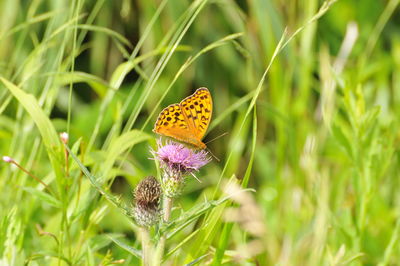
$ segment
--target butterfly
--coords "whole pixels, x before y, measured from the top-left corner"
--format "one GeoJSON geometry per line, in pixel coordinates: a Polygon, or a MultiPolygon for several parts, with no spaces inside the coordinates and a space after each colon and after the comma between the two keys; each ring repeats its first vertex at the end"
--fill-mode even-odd
{"type": "Polygon", "coordinates": [[[208,89],[204,87],[198,89],[191,95],[182,100],[180,103],[172,104],[163,109],[159,115],[154,127],[153,132],[162,135],[173,138],[177,140],[194,146],[199,149],[205,149],[206,145],[201,141],[205,134],[210,123],[212,115],[212,98],[208,89]]]}

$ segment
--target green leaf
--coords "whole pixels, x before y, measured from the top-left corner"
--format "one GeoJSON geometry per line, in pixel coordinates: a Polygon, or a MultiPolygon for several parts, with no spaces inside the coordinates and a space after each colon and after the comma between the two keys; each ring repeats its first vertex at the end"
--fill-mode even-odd
{"type": "MultiPolygon", "coordinates": [[[[169,223],[165,227],[161,228],[160,232],[162,233],[169,230],[174,229],[167,234],[167,239],[172,238],[176,234],[187,226],[200,216],[208,211],[213,209],[221,205],[230,199],[230,196],[226,196],[218,200],[207,201],[201,204],[197,205],[174,220],[169,223]]],[[[254,189],[244,189],[241,191],[250,191],[254,192],[254,189]]]]}
{"type": "Polygon", "coordinates": [[[141,142],[146,141],[153,138],[151,136],[143,132],[137,130],[133,130],[128,132],[121,135],[112,141],[106,153],[107,154],[103,164],[101,168],[103,179],[101,182],[107,180],[109,173],[118,157],[126,151],[131,148],[135,145],[141,142]]]}
{"type": "Polygon", "coordinates": [[[88,84],[97,94],[101,99],[105,96],[108,89],[112,89],[106,81],[96,76],[92,75],[88,73],[77,71],[73,71],[75,72],[69,72],[55,73],[57,76],[57,80],[60,84],[61,85],[67,85],[71,83],[75,83],[84,82],[88,84]]]}
{"type": "Polygon", "coordinates": [[[202,260],[210,254],[205,254],[201,256],[194,260],[189,263],[185,264],[185,266],[190,266],[194,265],[200,261],[202,260]]]}
{"type": "Polygon", "coordinates": [[[332,125],[332,132],[335,138],[344,149],[347,153],[350,158],[354,157],[353,156],[353,153],[352,146],[350,143],[349,139],[344,133],[342,129],[342,127],[334,125],[333,127],[332,125]]]}
{"type": "Polygon", "coordinates": [[[132,47],[132,45],[129,40],[122,35],[117,32],[105,27],[98,26],[94,25],[82,24],[81,25],[77,25],[78,28],[87,30],[92,31],[101,32],[110,36],[114,38],[125,45],[129,46],[127,47],[132,47]]]}
{"type": "Polygon", "coordinates": [[[129,252],[131,254],[141,259],[142,255],[140,250],[135,249],[121,241],[117,239],[110,235],[108,235],[109,238],[120,247],[125,250],[129,252]]]}
{"type": "Polygon", "coordinates": [[[41,191],[31,187],[23,187],[22,189],[27,192],[35,196],[41,200],[57,208],[60,208],[61,206],[61,202],[57,199],[55,198],[51,195],[43,191],[41,191]]]}
{"type": "Polygon", "coordinates": [[[62,161],[61,142],[57,133],[53,125],[48,117],[42,109],[34,96],[25,92],[12,83],[5,79],[0,76],[0,80],[24,108],[31,117],[36,125],[40,133],[43,142],[46,148],[48,156],[52,165],[57,181],[58,188],[61,193],[64,191],[62,187],[63,181],[63,171],[61,167],[60,161],[62,161]]]}
{"type": "Polygon", "coordinates": [[[25,92],[4,78],[0,77],[0,79],[6,87],[21,104],[34,121],[42,137],[43,142],[49,150],[55,146],[59,146],[60,144],[59,138],[50,120],[46,114],[45,114],[34,96],[25,92]]]}
{"type": "Polygon", "coordinates": [[[71,150],[68,146],[64,144],[70,155],[78,165],[79,166],[81,170],[98,192],[101,194],[109,201],[117,207],[123,210],[127,216],[129,214],[131,210],[117,197],[111,194],[104,190],[98,182],[95,176],[94,177],[71,150]]]}
{"type": "MultiPolygon", "coordinates": [[[[120,86],[122,82],[128,73],[138,66],[138,64],[147,59],[155,56],[163,54],[169,50],[165,47],[160,48],[144,54],[133,59],[122,63],[116,67],[110,79],[110,83],[112,88],[118,89],[120,86]]],[[[176,51],[189,51],[192,49],[188,46],[182,45],[178,45],[176,49],[176,51]]]]}

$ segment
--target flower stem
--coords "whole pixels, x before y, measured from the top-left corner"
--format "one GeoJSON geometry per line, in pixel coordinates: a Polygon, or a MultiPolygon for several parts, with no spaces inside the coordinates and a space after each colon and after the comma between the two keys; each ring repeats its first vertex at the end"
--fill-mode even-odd
{"type": "Polygon", "coordinates": [[[3,157],[4,162],[5,161],[9,163],[13,164],[19,168],[21,170],[27,174],[35,180],[44,186],[45,190],[46,188],[50,194],[55,195],[49,186],[45,183],[39,178],[34,175],[19,164],[13,159],[9,157],[6,156],[7,160],[4,159],[6,157],[3,157]]]}
{"type": "Polygon", "coordinates": [[[172,207],[173,203],[173,199],[169,197],[165,197],[164,206],[163,205],[164,213],[164,222],[168,222],[169,220],[172,207]]]}
{"type": "Polygon", "coordinates": [[[145,266],[149,266],[151,265],[150,260],[151,262],[151,244],[150,239],[149,232],[147,228],[141,227],[140,230],[142,245],[142,265],[145,266]]]}
{"type": "MultiPolygon", "coordinates": [[[[164,195],[163,206],[163,222],[166,223],[169,221],[172,207],[173,205],[173,198],[172,198],[165,196],[164,195]]],[[[159,241],[157,248],[157,257],[156,255],[157,260],[155,264],[153,265],[161,265],[162,260],[164,252],[166,240],[166,234],[162,235],[159,241]]]]}

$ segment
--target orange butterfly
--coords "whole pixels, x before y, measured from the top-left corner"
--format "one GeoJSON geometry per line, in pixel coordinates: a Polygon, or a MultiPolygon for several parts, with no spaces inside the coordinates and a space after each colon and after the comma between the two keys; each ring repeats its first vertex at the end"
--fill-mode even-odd
{"type": "Polygon", "coordinates": [[[210,123],[212,114],[212,96],[207,88],[203,87],[198,89],[191,95],[184,99],[178,104],[172,104],[165,108],[159,115],[154,127],[153,131],[158,134],[173,138],[180,141],[190,144],[200,149],[206,148],[206,144],[201,141],[205,134],[210,123]]]}

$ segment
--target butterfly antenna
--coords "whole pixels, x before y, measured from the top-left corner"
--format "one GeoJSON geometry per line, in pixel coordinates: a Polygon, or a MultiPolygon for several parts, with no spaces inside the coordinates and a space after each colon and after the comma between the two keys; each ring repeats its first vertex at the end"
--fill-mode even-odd
{"type": "MultiPolygon", "coordinates": [[[[206,144],[211,143],[209,142],[215,141],[215,140],[224,136],[228,134],[228,132],[226,132],[216,137],[205,143],[206,144]]],[[[213,158],[215,158],[219,163],[220,161],[220,159],[214,155],[208,147],[207,148],[208,152],[210,153],[213,158]]]]}
{"type": "Polygon", "coordinates": [[[220,135],[206,142],[205,144],[207,144],[211,142],[216,140],[217,139],[222,137],[228,134],[228,132],[224,132],[226,133],[223,133],[220,135]]]}
{"type": "Polygon", "coordinates": [[[208,147],[206,148],[211,155],[212,157],[216,159],[216,161],[220,162],[220,159],[214,155],[208,147]]]}

